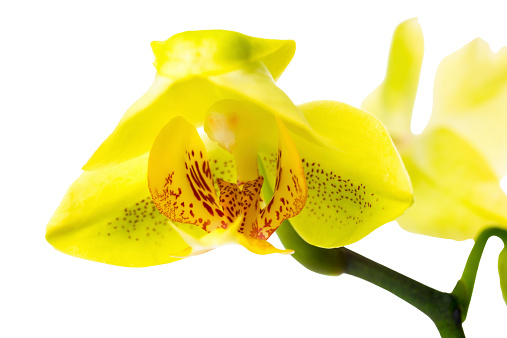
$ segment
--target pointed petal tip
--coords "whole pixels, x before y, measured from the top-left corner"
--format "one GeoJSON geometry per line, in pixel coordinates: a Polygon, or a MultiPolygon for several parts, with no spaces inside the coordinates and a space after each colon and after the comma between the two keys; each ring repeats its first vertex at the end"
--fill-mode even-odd
{"type": "Polygon", "coordinates": [[[294,253],[294,250],[288,249],[279,249],[275,247],[270,243],[266,241],[251,237],[250,236],[238,233],[237,235],[238,239],[238,243],[251,252],[260,255],[264,255],[276,253],[285,255],[294,253]]]}
{"type": "Polygon", "coordinates": [[[164,43],[163,41],[152,41],[150,44],[150,45],[152,49],[152,51],[154,51],[164,43]]]}
{"type": "Polygon", "coordinates": [[[401,22],[398,26],[405,25],[420,25],[418,21],[418,17],[414,17],[407,19],[401,22]]]}
{"type": "Polygon", "coordinates": [[[422,28],[419,22],[417,17],[414,17],[403,21],[396,26],[394,33],[401,31],[409,31],[413,33],[421,34],[422,36],[422,28]]]}

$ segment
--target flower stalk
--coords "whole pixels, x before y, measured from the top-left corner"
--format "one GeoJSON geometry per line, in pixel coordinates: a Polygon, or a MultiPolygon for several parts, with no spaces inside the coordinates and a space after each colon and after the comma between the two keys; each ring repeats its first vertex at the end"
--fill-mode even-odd
{"type": "Polygon", "coordinates": [[[472,294],[480,259],[486,243],[491,236],[496,236],[500,238],[507,244],[507,231],[499,228],[488,228],[479,235],[471,252],[463,273],[454,290],[450,293],[442,292],[434,289],[343,247],[332,249],[324,249],[313,246],[304,241],[296,232],[288,222],[284,222],[281,227],[277,230],[277,234],[284,246],[295,250],[293,256],[297,261],[310,270],[324,275],[337,276],[344,273],[363,279],[388,291],[420,310],[434,322],[441,336],[445,338],[458,337],[465,337],[462,325],[466,317],[472,294]]]}
{"type": "Polygon", "coordinates": [[[466,318],[472,295],[479,265],[485,246],[489,238],[495,236],[503,240],[504,246],[507,246],[507,231],[500,228],[488,228],[479,234],[472,249],[466,264],[461,278],[457,283],[452,293],[458,302],[461,312],[462,320],[463,322],[466,318]]]}
{"type": "Polygon", "coordinates": [[[418,309],[425,314],[433,321],[442,337],[448,338],[455,337],[465,337],[461,320],[461,312],[456,299],[452,294],[439,291],[427,286],[388,268],[354,252],[345,248],[340,248],[344,261],[344,268],[343,272],[362,279],[378,286],[392,293],[418,309]]]}

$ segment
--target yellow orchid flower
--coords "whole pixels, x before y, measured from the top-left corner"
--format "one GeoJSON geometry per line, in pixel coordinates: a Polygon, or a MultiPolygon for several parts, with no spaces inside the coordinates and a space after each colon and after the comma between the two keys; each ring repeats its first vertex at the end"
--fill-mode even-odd
{"type": "MultiPolygon", "coordinates": [[[[114,131],[89,160],[83,173],[69,189],[47,227],[47,240],[59,250],[78,257],[111,264],[130,266],[145,266],[167,263],[220,244],[225,238],[238,242],[253,251],[276,250],[265,243],[258,247],[251,238],[268,238],[270,234],[237,237],[242,227],[231,214],[226,222],[225,212],[214,191],[209,192],[216,203],[207,207],[224,213],[219,219],[227,224],[226,230],[216,228],[219,218],[210,218],[208,208],[202,205],[193,211],[197,220],[209,218],[209,234],[194,220],[189,223],[175,217],[160,201],[164,190],[156,182],[166,184],[171,167],[185,164],[178,154],[187,146],[182,137],[191,137],[203,149],[189,124],[205,131],[200,135],[205,144],[209,167],[220,192],[227,187],[241,195],[259,176],[258,163],[271,190],[278,191],[278,176],[277,125],[285,124],[301,159],[309,189],[307,206],[291,222],[297,232],[309,243],[323,247],[337,247],[355,242],[383,224],[398,217],[412,202],[411,184],[400,157],[382,123],[370,113],[338,102],[319,101],[297,106],[273,83],[289,63],[294,51],[293,42],[252,38],[238,33],[222,31],[183,32],[162,43],[155,43],[157,76],[153,87],[129,109],[114,131]],[[169,155],[154,156],[154,151],[165,149],[177,139],[182,149],[174,148],[169,155]],[[177,124],[188,133],[163,131],[177,124]],[[173,118],[183,115],[188,123],[173,118]],[[150,195],[147,178],[148,171],[150,180],[150,195]],[[167,217],[178,224],[172,226],[167,217]],[[156,141],[159,137],[167,142],[156,141]],[[237,188],[231,182],[238,182],[237,188]]],[[[185,200],[185,206],[197,205],[185,200]]],[[[171,189],[177,196],[180,190],[171,189]]],[[[256,223],[248,220],[249,227],[256,223]]]]}
{"type": "Polygon", "coordinates": [[[386,79],[396,78],[398,81],[386,81],[372,94],[363,101],[362,107],[382,118],[389,115],[384,121],[389,129],[403,136],[394,139],[410,175],[414,188],[414,205],[397,220],[404,229],[414,232],[433,236],[458,240],[473,239],[484,229],[493,225],[500,225],[507,229],[507,197],[500,188],[499,178],[506,173],[507,165],[507,114],[507,47],[495,54],[484,41],[477,39],[443,60],[438,69],[435,81],[433,110],[431,120],[421,135],[410,134],[410,121],[422,60],[423,41],[420,27],[415,18],[399,24],[394,33],[389,60],[405,60],[399,64],[389,62],[386,79]],[[401,109],[391,109],[398,100],[401,109]]]}

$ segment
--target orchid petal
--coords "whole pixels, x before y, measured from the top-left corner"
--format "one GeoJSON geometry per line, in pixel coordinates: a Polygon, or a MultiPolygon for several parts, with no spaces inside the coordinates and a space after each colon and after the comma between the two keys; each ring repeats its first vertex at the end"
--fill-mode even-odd
{"type": "Polygon", "coordinates": [[[237,182],[237,167],[234,158],[231,153],[221,147],[215,142],[211,141],[204,131],[199,133],[199,135],[205,145],[208,155],[211,171],[213,178],[213,182],[215,182],[215,191],[220,191],[218,181],[221,180],[228,182],[237,182]]]}
{"type": "Polygon", "coordinates": [[[84,166],[83,170],[95,170],[122,163],[127,160],[140,156],[148,152],[161,129],[174,117],[180,115],[184,112],[187,119],[197,125],[202,125],[205,113],[209,106],[218,99],[213,85],[204,79],[196,78],[174,82],[168,78],[157,75],[152,86],[140,99],[129,108],[115,129],[96,151],[84,166]]]}
{"type": "Polygon", "coordinates": [[[251,236],[250,232],[251,226],[256,220],[260,210],[262,201],[260,196],[263,183],[264,180],[262,176],[259,176],[256,180],[247,182],[243,185],[239,196],[242,216],[242,221],[239,230],[240,233],[244,233],[248,236],[251,236]]]}
{"type": "Polygon", "coordinates": [[[214,75],[241,68],[249,63],[262,62],[266,65],[274,79],[278,79],[291,60],[295,52],[295,42],[291,40],[280,40],[256,38],[232,31],[220,30],[204,30],[202,31],[188,31],[177,34],[164,41],[155,41],[151,44],[155,57],[154,66],[160,74],[174,79],[178,79],[194,75],[214,75]]]}
{"type": "Polygon", "coordinates": [[[276,181],[269,185],[274,187],[274,192],[266,207],[262,209],[257,218],[250,228],[245,229],[245,233],[251,237],[266,240],[274,233],[284,220],[294,217],[300,213],[305,205],[307,197],[307,188],[305,174],[298,152],[292,139],[281,120],[277,118],[279,146],[278,147],[276,163],[276,181]]]}
{"type": "MultiPolygon", "coordinates": [[[[316,101],[299,106],[315,132],[328,139],[330,143],[328,147],[320,146],[294,134],[292,136],[302,160],[308,187],[308,199],[302,213],[289,221],[300,236],[309,243],[316,246],[328,248],[343,246],[357,241],[387,222],[396,219],[412,202],[412,192],[409,177],[386,129],[379,120],[369,113],[342,103],[330,101],[316,101]]],[[[276,154],[262,154],[260,159],[266,173],[276,173],[275,161],[276,154]]],[[[271,180],[270,187],[274,186],[271,180]]]]}
{"type": "MultiPolygon", "coordinates": [[[[280,115],[290,129],[303,135],[317,144],[324,142],[313,132],[302,114],[290,100],[276,85],[264,66],[259,64],[253,68],[238,70],[206,79],[200,78],[193,78],[172,83],[166,78],[158,76],[152,88],[137,102],[129,109],[114,131],[101,145],[83,168],[85,170],[94,170],[120,163],[148,152],[160,130],[165,125],[174,117],[184,113],[186,118],[196,126],[204,125],[206,114],[218,104],[225,101],[237,101],[247,108],[245,115],[250,111],[256,112],[252,115],[257,124],[263,123],[269,125],[271,120],[274,124],[274,116],[280,115]]],[[[271,133],[269,131],[264,138],[261,133],[255,136],[259,139],[259,143],[266,142],[271,133]]]]}
{"type": "MultiPolygon", "coordinates": [[[[241,218],[238,218],[226,228],[217,228],[208,233],[205,232],[204,235],[197,237],[193,234],[188,233],[169,221],[169,223],[187,245],[186,248],[178,252],[173,252],[170,256],[177,258],[186,258],[186,257],[199,255],[207,252],[224,245],[233,244],[238,244],[238,230],[241,222],[241,218]]],[[[200,228],[194,225],[194,232],[200,228]]]]}
{"type": "MultiPolygon", "coordinates": [[[[153,85],[125,114],[113,132],[96,151],[82,169],[87,170],[95,170],[120,163],[148,152],[161,129],[165,125],[174,117],[182,114],[197,126],[202,126],[206,112],[213,103],[223,99],[238,97],[238,88],[231,89],[235,81],[244,81],[245,85],[252,86],[251,93],[245,94],[254,102],[274,96],[267,104],[280,103],[272,109],[281,109],[280,105],[292,105],[282,110],[290,114],[292,109],[297,112],[288,98],[274,84],[273,80],[278,78],[292,58],[295,48],[294,41],[270,40],[249,37],[238,33],[225,31],[202,31],[177,34],[165,42],[154,42],[153,47],[156,57],[155,65],[158,71],[153,85]],[[252,76],[252,79],[238,80],[238,76],[252,76]],[[252,70],[261,67],[262,74],[252,70]],[[219,88],[221,82],[225,87],[219,88]],[[224,76],[229,73],[233,75],[224,76]]],[[[304,121],[295,121],[294,125],[304,125],[304,121]]]]}
{"type": "Polygon", "coordinates": [[[315,143],[324,145],[326,140],[312,130],[301,111],[295,106],[287,95],[279,88],[275,85],[274,81],[270,76],[265,66],[261,64],[252,64],[251,67],[246,67],[232,72],[226,73],[216,76],[209,77],[210,81],[217,85],[220,94],[241,102],[246,102],[257,107],[259,111],[263,111],[257,119],[264,122],[264,125],[275,125],[274,117],[279,116],[290,131],[298,134],[315,143]]]}
{"type": "Polygon", "coordinates": [[[411,116],[415,100],[418,85],[424,50],[424,42],[421,28],[416,17],[403,22],[397,26],[393,34],[386,74],[385,78],[381,85],[374,90],[361,104],[361,108],[374,114],[386,125],[393,139],[404,139],[410,132],[411,116]]]}
{"type": "Polygon", "coordinates": [[[428,128],[439,127],[447,127],[463,137],[482,153],[499,178],[507,174],[507,77],[507,47],[502,48],[497,54],[493,53],[486,42],[480,39],[475,39],[461,49],[445,58],[441,63],[438,68],[435,80],[433,112],[428,128]]]}
{"type": "Polygon", "coordinates": [[[295,251],[288,249],[278,249],[265,240],[256,239],[238,232],[239,228],[242,223],[242,218],[240,215],[227,229],[218,228],[203,236],[198,238],[180,229],[176,226],[172,225],[182,239],[188,246],[184,249],[178,252],[173,253],[172,256],[176,258],[185,258],[190,256],[194,256],[202,254],[221,246],[232,244],[238,244],[244,247],[251,252],[256,254],[263,255],[276,253],[283,254],[291,254],[295,251]]]}
{"type": "Polygon", "coordinates": [[[404,161],[413,183],[415,204],[398,219],[399,224],[406,230],[427,235],[458,240],[473,239],[485,228],[498,224],[507,227],[507,197],[501,189],[495,174],[481,154],[466,140],[448,129],[439,128],[426,131],[414,140],[403,156],[404,161]]]}
{"type": "Polygon", "coordinates": [[[257,168],[257,152],[262,145],[274,145],[276,141],[276,124],[274,115],[251,103],[234,99],[227,99],[219,101],[210,107],[206,115],[204,129],[210,139],[216,142],[223,148],[228,150],[234,157],[237,170],[237,177],[240,182],[255,180],[259,176],[257,168]]]}
{"type": "Polygon", "coordinates": [[[208,232],[222,226],[224,213],[218,201],[215,189],[207,152],[204,144],[194,126],[182,117],[176,117],[165,126],[157,137],[150,152],[148,163],[148,185],[154,202],[157,208],[172,221],[196,225],[208,232]]]}
{"type": "Polygon", "coordinates": [[[244,247],[251,252],[256,254],[263,255],[276,253],[283,254],[292,254],[295,250],[287,249],[279,249],[275,247],[267,241],[254,238],[244,235],[238,235],[238,243],[244,247]]]}
{"type": "Polygon", "coordinates": [[[149,266],[172,262],[178,259],[168,256],[171,252],[181,250],[187,246],[167,223],[167,218],[158,211],[152,201],[146,182],[147,156],[143,156],[113,167],[90,172],[85,172],[71,185],[47,226],[46,240],[57,249],[72,256],[109,264],[133,267],[149,266]]]}

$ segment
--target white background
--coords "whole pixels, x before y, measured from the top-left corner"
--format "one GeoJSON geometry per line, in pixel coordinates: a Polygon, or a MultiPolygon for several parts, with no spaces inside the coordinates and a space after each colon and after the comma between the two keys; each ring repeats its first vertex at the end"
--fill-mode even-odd
{"type": "MultiPolygon", "coordinates": [[[[350,276],[326,277],[307,271],[290,257],[278,255],[256,256],[239,247],[224,247],[201,256],[167,265],[140,269],[123,268],[81,260],[57,252],[44,240],[45,226],[67,188],[80,173],[80,168],[114,127],[128,107],[149,88],[154,76],[150,40],[163,40],[180,31],[219,28],[239,31],[253,36],[297,40],[297,54],[278,84],[297,103],[320,99],[334,99],[357,106],[383,79],[392,30],[403,20],[417,16],[423,28],[426,46],[419,95],[416,101],[416,130],[420,131],[431,110],[433,81],[437,65],[442,58],[479,36],[489,42],[494,51],[507,44],[507,20],[500,2],[477,1],[473,4],[422,1],[420,5],[410,5],[403,1],[287,1],[139,1],[88,1],[84,3],[48,1],[4,1],[0,6],[0,142],[2,157],[1,173],[0,290],[0,336],[5,337],[300,337],[437,337],[438,333],[430,320],[413,308],[385,291],[350,276]]],[[[349,248],[442,291],[451,291],[459,277],[473,243],[438,239],[409,234],[391,222],[349,248]]],[[[501,295],[496,267],[501,241],[490,240],[482,260],[466,326],[467,337],[506,337],[507,309],[501,295]]]]}

